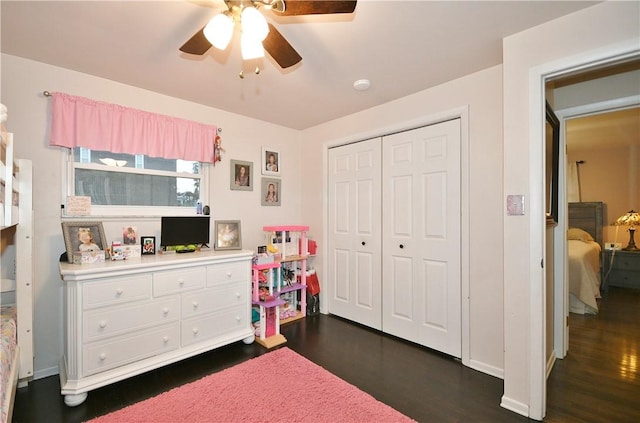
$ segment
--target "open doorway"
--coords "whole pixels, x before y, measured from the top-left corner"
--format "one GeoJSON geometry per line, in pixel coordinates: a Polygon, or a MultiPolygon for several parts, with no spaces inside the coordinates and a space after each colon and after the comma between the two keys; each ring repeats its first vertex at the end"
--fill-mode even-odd
{"type": "MultiPolygon", "coordinates": [[[[554,233],[554,264],[553,327],[549,334],[553,339],[553,352],[557,358],[563,358],[567,352],[569,337],[568,317],[570,300],[566,234],[569,225],[567,202],[604,202],[602,248],[606,242],[614,242],[615,234],[607,225],[629,207],[638,207],[638,187],[635,182],[638,178],[638,144],[637,109],[640,98],[637,83],[640,72],[640,59],[634,59],[546,81],[547,100],[554,105],[561,124],[561,142],[560,151],[565,152],[560,158],[559,199],[560,205],[558,225],[554,233]],[[577,180],[578,186],[569,188],[567,180],[577,180]],[[611,189],[612,183],[618,189],[611,189]],[[572,173],[574,178],[567,178],[572,173]]],[[[599,274],[601,283],[605,278],[606,270],[599,274]]],[[[604,265],[604,253],[600,261],[604,265]]]]}

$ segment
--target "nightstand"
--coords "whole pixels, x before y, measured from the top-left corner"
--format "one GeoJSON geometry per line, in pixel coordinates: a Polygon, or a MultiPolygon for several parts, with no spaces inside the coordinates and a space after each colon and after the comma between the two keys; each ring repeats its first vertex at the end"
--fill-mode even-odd
{"type": "Polygon", "coordinates": [[[631,251],[619,250],[615,251],[609,250],[605,250],[603,272],[605,276],[609,272],[608,276],[604,282],[603,287],[605,291],[609,286],[613,286],[640,289],[640,251],[631,251]]]}

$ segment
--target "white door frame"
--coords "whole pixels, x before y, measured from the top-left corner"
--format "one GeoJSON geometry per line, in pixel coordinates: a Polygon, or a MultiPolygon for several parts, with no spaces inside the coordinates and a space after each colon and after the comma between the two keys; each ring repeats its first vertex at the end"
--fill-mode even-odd
{"type": "MultiPolygon", "coordinates": [[[[566,317],[569,313],[568,264],[567,244],[566,237],[562,236],[568,228],[568,219],[566,191],[566,179],[567,169],[566,154],[562,154],[559,171],[559,219],[557,229],[554,236],[554,348],[557,358],[565,358],[569,345],[569,328],[566,317]]],[[[589,104],[564,109],[555,111],[560,123],[560,152],[566,152],[566,121],[575,118],[619,110],[640,105],[640,95],[635,95],[622,98],[589,104]]]]}
{"type": "MultiPolygon", "coordinates": [[[[327,224],[328,220],[327,204],[328,182],[328,152],[330,148],[413,129],[453,119],[460,119],[461,167],[461,240],[469,239],[470,232],[469,227],[470,210],[469,206],[469,104],[453,109],[384,127],[376,128],[369,131],[349,135],[341,139],[328,141],[323,144],[323,239],[328,240],[327,224]]],[[[470,317],[469,250],[469,243],[461,242],[461,326],[462,364],[471,368],[470,351],[470,317]]],[[[328,313],[326,296],[326,292],[321,291],[321,313],[328,313]]],[[[327,261],[323,260],[323,274],[328,275],[327,261]]],[[[328,253],[326,241],[322,248],[324,258],[328,253]]]]}
{"type": "Polygon", "coordinates": [[[545,200],[544,177],[545,153],[544,149],[545,107],[545,84],[547,79],[574,72],[613,63],[640,55],[636,39],[558,60],[531,68],[529,74],[529,152],[529,178],[531,197],[531,212],[529,216],[531,243],[529,260],[530,266],[529,317],[530,356],[529,363],[529,417],[541,421],[546,413],[546,345],[545,272],[539,264],[544,254],[546,242],[544,208],[545,200]]]}

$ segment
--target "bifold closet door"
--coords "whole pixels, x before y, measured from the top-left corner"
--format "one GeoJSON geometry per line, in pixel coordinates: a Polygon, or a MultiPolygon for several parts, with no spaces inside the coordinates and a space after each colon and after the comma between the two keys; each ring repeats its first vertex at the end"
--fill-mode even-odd
{"type": "Polygon", "coordinates": [[[330,149],[328,156],[328,258],[328,304],[330,313],[379,330],[382,322],[381,287],[381,145],[380,138],[373,139],[330,149]]]}
{"type": "Polygon", "coordinates": [[[446,122],[383,137],[383,226],[382,278],[383,312],[383,331],[446,353],[461,358],[461,217],[460,120],[446,122]]]}

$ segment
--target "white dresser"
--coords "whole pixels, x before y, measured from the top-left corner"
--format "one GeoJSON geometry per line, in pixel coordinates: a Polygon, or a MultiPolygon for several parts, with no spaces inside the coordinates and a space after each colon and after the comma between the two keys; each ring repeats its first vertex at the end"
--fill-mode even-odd
{"type": "Polygon", "coordinates": [[[61,392],[68,406],[77,406],[85,400],[89,391],[239,340],[250,343],[255,339],[251,325],[251,250],[218,252],[199,252],[183,254],[144,256],[136,259],[84,265],[59,263],[64,286],[64,311],[65,321],[64,356],[60,365],[61,392]]]}

